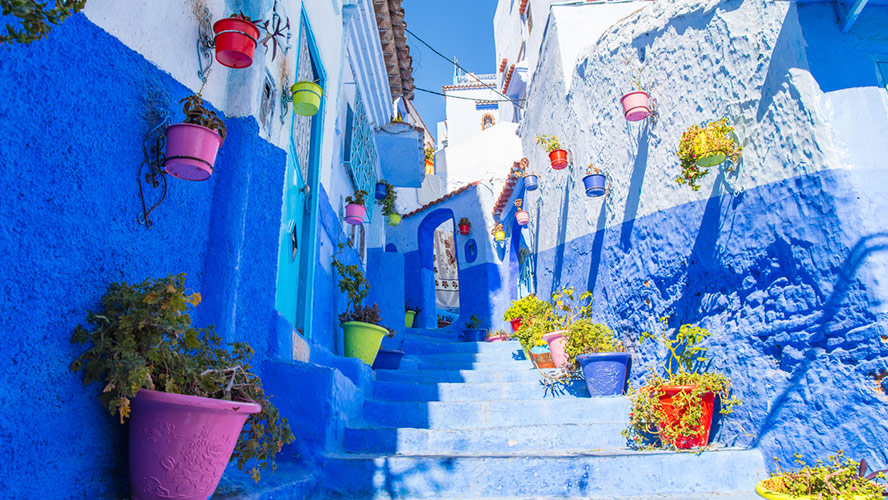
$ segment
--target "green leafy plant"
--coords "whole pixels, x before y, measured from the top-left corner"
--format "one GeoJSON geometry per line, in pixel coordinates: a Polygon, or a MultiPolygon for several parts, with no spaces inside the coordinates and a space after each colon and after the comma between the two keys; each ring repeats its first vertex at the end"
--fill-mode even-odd
{"type": "Polygon", "coordinates": [[[564,148],[556,136],[548,135],[540,135],[535,138],[535,142],[546,150],[547,154],[557,150],[563,150],[564,148]]]}
{"type": "Polygon", "coordinates": [[[397,199],[397,193],[394,187],[390,183],[385,180],[379,181],[386,186],[386,196],[381,200],[382,210],[382,214],[386,217],[397,213],[395,206],[397,199]]]}
{"type": "Polygon", "coordinates": [[[681,174],[674,180],[679,184],[686,184],[696,191],[700,189],[698,182],[701,178],[708,174],[709,168],[700,167],[696,163],[698,159],[715,154],[722,154],[735,162],[742,156],[742,148],[735,140],[734,128],[728,125],[726,117],[708,124],[704,128],[697,125],[692,126],[683,133],[677,153],[680,160],[681,174]]]}
{"type": "Polygon", "coordinates": [[[194,94],[178,101],[183,104],[183,111],[186,117],[183,123],[194,124],[199,125],[218,132],[224,142],[227,131],[225,124],[214,112],[203,106],[204,102],[199,94],[194,94]]]}
{"type": "Polygon", "coordinates": [[[28,44],[41,39],[49,34],[53,26],[58,25],[73,14],[79,12],[84,8],[86,0],[52,0],[41,3],[35,0],[0,0],[0,10],[3,16],[12,16],[18,18],[20,26],[16,27],[10,24],[6,24],[7,34],[0,36],[0,43],[11,43],[15,42],[28,44]],[[47,4],[51,4],[52,8],[47,9],[47,4]]]}
{"type": "Polygon", "coordinates": [[[367,192],[359,189],[354,192],[353,196],[346,196],[345,200],[347,204],[356,204],[361,206],[365,206],[365,197],[367,196],[367,192]]]}
{"type": "Polygon", "coordinates": [[[528,321],[533,317],[541,314],[552,307],[550,303],[540,299],[534,294],[530,294],[512,302],[504,315],[504,321],[511,321],[512,319],[521,318],[528,321]]]}
{"type": "Polygon", "coordinates": [[[139,284],[112,283],[102,299],[101,310],[87,313],[88,328],[78,324],[72,336],[71,343],[90,346],[69,365],[72,371],[83,371],[83,384],[102,382],[103,386],[99,399],[112,415],[118,415],[121,423],[130,416],[131,400],[141,388],[209,398],[259,403],[263,411],[249,417],[232,455],[241,471],[249,460],[258,459],[258,466],[249,471],[257,482],[260,477],[260,470],[270,465],[275,470],[274,457],[285,443],[293,441],[294,437],[287,422],[265,394],[259,377],[252,373],[251,361],[254,351],[247,343],[237,342],[224,346],[212,327],[197,329],[192,326],[189,310],[201,302],[201,294],[185,291],[185,273],[156,280],[149,279],[139,284]]]}
{"type": "Polygon", "coordinates": [[[617,339],[612,330],[606,325],[594,322],[588,318],[580,318],[566,326],[566,335],[565,352],[568,356],[570,365],[575,364],[577,355],[606,352],[626,352],[625,347],[621,341],[617,339]]]}
{"type": "Polygon", "coordinates": [[[432,146],[427,146],[424,148],[424,152],[425,160],[429,161],[433,161],[434,160],[435,150],[432,146]]]}
{"type": "Polygon", "coordinates": [[[470,225],[470,222],[468,218],[467,217],[463,217],[459,219],[458,224],[459,225],[470,225]]]}
{"type": "Polygon", "coordinates": [[[555,316],[550,309],[529,318],[523,319],[521,328],[512,336],[521,343],[522,347],[529,350],[538,346],[546,346],[547,342],[542,337],[546,334],[560,329],[560,325],[556,320],[556,314],[555,316]]]}
{"type": "Polygon", "coordinates": [[[632,403],[629,426],[622,434],[636,447],[653,446],[653,436],[659,432],[662,438],[660,442],[661,446],[671,447],[681,437],[698,435],[703,429],[702,396],[710,391],[721,399],[720,413],[724,416],[730,415],[736,405],[742,404],[741,400],[731,394],[731,380],[721,373],[704,370],[708,367],[707,348],[701,344],[712,335],[705,328],[687,324],[681,326],[675,338],[669,338],[666,327],[668,316],[660,319],[663,327],[657,336],[644,331],[639,342],[654,340],[667,348],[667,359],[661,366],[661,373],[652,370],[641,387],[629,390],[632,403]],[[660,398],[665,395],[663,385],[694,386],[692,391],[678,393],[672,400],[674,412],[680,417],[671,425],[659,425],[668,421],[666,413],[661,404],[660,398]]]}
{"type": "Polygon", "coordinates": [[[787,470],[780,465],[780,460],[774,457],[780,472],[771,474],[770,478],[763,481],[763,485],[773,492],[799,497],[805,495],[824,500],[841,500],[857,498],[880,498],[888,496],[888,487],[875,481],[885,481],[888,469],[870,472],[865,459],[858,462],[844,457],[844,451],[839,451],[836,455],[830,456],[826,464],[818,460],[815,465],[807,465],[799,454],[795,454],[795,461],[799,468],[787,470]]]}
{"type": "Polygon", "coordinates": [[[382,320],[379,314],[379,307],[375,304],[366,307],[362,304],[369,291],[370,285],[365,278],[359,264],[346,265],[338,258],[347,246],[343,243],[339,243],[337,252],[333,256],[332,265],[340,277],[338,283],[340,291],[347,294],[348,299],[345,311],[339,315],[340,323],[355,321],[379,325],[382,320]]]}
{"type": "Polygon", "coordinates": [[[474,314],[472,314],[469,319],[465,324],[464,329],[470,330],[471,329],[479,329],[481,326],[481,318],[474,314]]]}

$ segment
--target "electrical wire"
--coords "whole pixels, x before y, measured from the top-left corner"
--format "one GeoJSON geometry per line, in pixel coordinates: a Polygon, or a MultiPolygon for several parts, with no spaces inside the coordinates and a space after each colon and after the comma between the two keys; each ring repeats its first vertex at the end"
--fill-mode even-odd
{"type": "Polygon", "coordinates": [[[489,102],[510,102],[514,103],[519,101],[523,101],[525,99],[494,99],[496,100],[482,99],[450,95],[417,87],[413,90],[415,90],[431,94],[442,96],[447,98],[456,99],[470,100],[478,102],[478,101],[489,102]]]}
{"type": "Polygon", "coordinates": [[[508,101],[513,103],[520,108],[524,109],[518,102],[518,100],[512,99],[500,92],[495,85],[488,84],[482,81],[473,74],[454,61],[437,50],[415,34],[405,27],[405,31],[431,50],[438,55],[476,80],[484,87],[493,91],[504,98],[508,101]]]}

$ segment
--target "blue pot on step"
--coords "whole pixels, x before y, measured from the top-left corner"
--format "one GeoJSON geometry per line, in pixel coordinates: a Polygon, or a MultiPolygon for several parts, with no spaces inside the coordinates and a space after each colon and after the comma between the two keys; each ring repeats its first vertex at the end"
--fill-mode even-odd
{"type": "Polygon", "coordinates": [[[534,175],[527,175],[524,179],[524,186],[527,191],[535,191],[538,187],[538,176],[534,175]]]}
{"type": "Polygon", "coordinates": [[[590,396],[615,396],[622,395],[625,391],[627,382],[631,367],[631,354],[620,352],[608,352],[604,353],[582,354],[576,357],[581,367],[590,396]]]}
{"type": "Polygon", "coordinates": [[[465,329],[460,336],[461,339],[468,342],[481,342],[486,339],[487,329],[465,329]]]}
{"type": "Polygon", "coordinates": [[[592,197],[598,197],[604,195],[606,190],[606,176],[602,174],[591,174],[584,177],[583,180],[587,196],[592,197]]]}
{"type": "Polygon", "coordinates": [[[381,182],[377,182],[375,186],[375,200],[381,200],[385,198],[387,194],[387,185],[381,182]]]}
{"type": "Polygon", "coordinates": [[[403,357],[405,352],[397,350],[388,350],[380,349],[374,362],[371,368],[375,370],[382,369],[394,370],[399,369],[402,357],[403,357]]]}

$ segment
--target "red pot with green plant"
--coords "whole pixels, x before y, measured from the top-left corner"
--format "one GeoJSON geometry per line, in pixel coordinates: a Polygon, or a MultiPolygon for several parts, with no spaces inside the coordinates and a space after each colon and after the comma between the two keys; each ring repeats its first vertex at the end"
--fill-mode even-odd
{"type": "Polygon", "coordinates": [[[541,314],[546,310],[551,308],[551,304],[538,298],[535,294],[530,294],[512,302],[504,314],[503,320],[510,322],[513,332],[517,334],[522,327],[523,320],[531,318],[536,314],[541,314]]]}
{"type": "Polygon", "coordinates": [[[438,328],[443,328],[451,325],[453,320],[453,317],[444,315],[438,315],[437,318],[437,324],[438,328]]]}
{"type": "Polygon", "coordinates": [[[566,168],[568,164],[568,155],[566,150],[564,150],[560,141],[556,136],[546,135],[540,135],[535,138],[536,143],[541,146],[542,146],[549,155],[551,165],[553,169],[558,170],[566,168]]]}

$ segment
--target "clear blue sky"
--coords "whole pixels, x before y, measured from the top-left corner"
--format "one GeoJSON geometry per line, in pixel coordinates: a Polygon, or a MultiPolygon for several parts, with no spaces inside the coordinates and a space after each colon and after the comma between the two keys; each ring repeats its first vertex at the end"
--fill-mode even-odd
{"type": "MultiPolygon", "coordinates": [[[[493,23],[497,0],[403,0],[406,27],[444,55],[457,58],[462,67],[474,73],[494,73],[496,69],[493,23]]],[[[453,65],[437,55],[408,34],[407,40],[413,60],[413,73],[416,87],[441,92],[441,86],[452,83],[453,65]]],[[[417,90],[413,101],[433,136],[436,137],[436,123],[445,119],[444,97],[428,94],[417,90]]]]}

